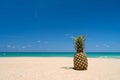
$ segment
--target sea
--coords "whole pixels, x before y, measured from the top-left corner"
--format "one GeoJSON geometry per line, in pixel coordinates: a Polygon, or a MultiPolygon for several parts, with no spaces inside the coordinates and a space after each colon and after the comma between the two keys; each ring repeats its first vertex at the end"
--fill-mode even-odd
{"type": "MultiPolygon", "coordinates": [[[[75,53],[76,52],[0,52],[0,57],[73,57],[75,53]]],[[[86,54],[88,57],[89,58],[113,58],[120,59],[120,52],[86,52],[86,54]]]]}

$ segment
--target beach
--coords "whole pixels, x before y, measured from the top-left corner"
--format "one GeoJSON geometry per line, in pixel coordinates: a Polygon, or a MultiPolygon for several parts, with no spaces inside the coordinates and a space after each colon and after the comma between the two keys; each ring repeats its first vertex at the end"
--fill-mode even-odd
{"type": "Polygon", "coordinates": [[[73,65],[73,58],[69,57],[3,57],[1,58],[0,59],[0,80],[119,80],[120,78],[120,59],[104,58],[88,58],[88,70],[82,71],[77,71],[72,69],[73,65]]]}

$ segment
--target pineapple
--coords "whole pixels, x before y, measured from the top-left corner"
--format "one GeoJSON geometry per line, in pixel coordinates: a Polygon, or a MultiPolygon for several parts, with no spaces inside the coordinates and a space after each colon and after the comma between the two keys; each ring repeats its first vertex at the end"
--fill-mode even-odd
{"type": "Polygon", "coordinates": [[[86,55],[83,50],[84,50],[84,45],[85,37],[83,36],[79,36],[76,38],[74,38],[75,46],[76,53],[74,55],[74,69],[77,70],[87,70],[88,64],[87,56],[86,55]]]}

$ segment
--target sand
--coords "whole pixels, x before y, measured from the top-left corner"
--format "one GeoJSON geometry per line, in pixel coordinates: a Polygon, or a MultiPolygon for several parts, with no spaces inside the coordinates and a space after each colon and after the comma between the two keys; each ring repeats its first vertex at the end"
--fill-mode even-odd
{"type": "Polygon", "coordinates": [[[47,58],[49,57],[44,58],[40,57],[18,57],[14,58],[0,58],[0,80],[120,80],[120,59],[111,59],[93,58],[89,58],[89,65],[88,70],[84,71],[77,71],[72,69],[73,65],[73,60],[72,58],[68,58],[64,57],[63,58],[57,57],[47,58]]]}

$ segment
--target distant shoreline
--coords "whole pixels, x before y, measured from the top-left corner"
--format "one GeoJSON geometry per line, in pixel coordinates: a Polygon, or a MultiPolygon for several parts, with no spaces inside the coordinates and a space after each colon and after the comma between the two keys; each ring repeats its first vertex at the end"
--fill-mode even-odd
{"type": "MultiPolygon", "coordinates": [[[[0,52],[0,57],[73,57],[75,52],[0,52]]],[[[115,58],[120,59],[120,52],[86,52],[86,53],[89,59],[90,58],[115,58]]]]}

